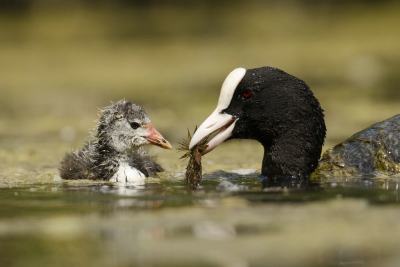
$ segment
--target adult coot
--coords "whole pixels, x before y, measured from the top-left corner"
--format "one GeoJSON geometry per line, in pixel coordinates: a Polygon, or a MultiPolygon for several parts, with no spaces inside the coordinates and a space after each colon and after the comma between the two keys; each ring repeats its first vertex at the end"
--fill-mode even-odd
{"type": "Polygon", "coordinates": [[[216,131],[217,135],[208,142],[208,149],[201,154],[206,154],[225,140],[236,139],[254,139],[260,142],[264,148],[264,155],[262,165],[262,175],[272,178],[279,176],[301,179],[308,178],[317,166],[326,132],[323,111],[319,103],[305,82],[279,69],[270,67],[260,67],[262,68],[249,69],[239,68],[232,71],[225,80],[222,86],[216,110],[203,122],[194,135],[189,145],[190,149],[204,137],[216,131]]]}
{"type": "Polygon", "coordinates": [[[169,142],[165,140],[162,136],[152,125],[148,116],[141,107],[125,100],[121,100],[103,109],[94,139],[86,144],[82,150],[66,155],[63,159],[60,166],[60,176],[64,179],[91,179],[106,180],[118,182],[143,182],[146,176],[154,176],[157,172],[164,171],[161,167],[142,146],[148,144],[154,145],[168,149],[172,148],[169,142]]]}

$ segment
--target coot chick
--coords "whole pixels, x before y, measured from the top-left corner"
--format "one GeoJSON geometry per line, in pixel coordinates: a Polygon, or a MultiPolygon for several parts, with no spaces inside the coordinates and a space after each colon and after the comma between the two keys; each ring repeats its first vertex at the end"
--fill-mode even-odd
{"type": "Polygon", "coordinates": [[[155,145],[167,149],[173,148],[152,125],[148,116],[141,107],[125,100],[121,100],[103,109],[94,139],[86,144],[81,151],[68,154],[63,158],[60,168],[60,176],[64,179],[80,179],[103,180],[118,182],[143,182],[146,177],[153,176],[158,172],[163,171],[162,167],[158,164],[142,146],[148,144],[155,145]]]}
{"type": "Polygon", "coordinates": [[[218,134],[208,142],[208,148],[201,154],[206,154],[224,141],[232,139],[255,139],[264,146],[264,155],[262,163],[262,175],[272,178],[281,176],[302,179],[308,178],[317,166],[326,133],[323,111],[319,103],[305,82],[279,69],[270,67],[260,67],[262,68],[249,69],[239,68],[232,71],[225,80],[222,86],[216,110],[203,122],[194,135],[190,143],[190,149],[203,138],[218,129],[218,134]]]}
{"type": "Polygon", "coordinates": [[[392,175],[400,173],[400,113],[392,118],[376,123],[369,127],[353,135],[341,143],[326,151],[323,155],[316,170],[311,177],[319,178],[322,174],[323,177],[338,176],[373,176],[392,175]]]}

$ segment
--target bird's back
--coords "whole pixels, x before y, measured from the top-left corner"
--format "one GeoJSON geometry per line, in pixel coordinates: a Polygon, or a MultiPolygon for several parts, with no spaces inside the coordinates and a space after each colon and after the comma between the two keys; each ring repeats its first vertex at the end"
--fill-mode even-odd
{"type": "Polygon", "coordinates": [[[60,176],[64,179],[74,180],[79,179],[98,179],[99,171],[95,168],[96,164],[96,151],[92,143],[87,143],[82,150],[75,152],[70,153],[65,156],[61,162],[59,170],[60,170],[60,176]]]}
{"type": "MultiPolygon", "coordinates": [[[[121,159],[116,157],[112,157],[110,158],[100,154],[98,150],[94,144],[90,142],[91,143],[86,144],[82,150],[68,154],[62,160],[60,167],[60,176],[64,179],[75,180],[79,179],[102,180],[109,180],[118,169],[121,159]]],[[[130,167],[136,169],[141,172],[147,177],[155,177],[157,172],[161,172],[164,170],[144,148],[140,148],[130,153],[123,157],[128,163],[130,167]]]]}
{"type": "Polygon", "coordinates": [[[350,175],[368,175],[372,176],[389,175],[400,173],[400,114],[381,122],[379,122],[355,134],[343,142],[328,150],[323,155],[313,176],[320,174],[329,176],[350,175]]]}

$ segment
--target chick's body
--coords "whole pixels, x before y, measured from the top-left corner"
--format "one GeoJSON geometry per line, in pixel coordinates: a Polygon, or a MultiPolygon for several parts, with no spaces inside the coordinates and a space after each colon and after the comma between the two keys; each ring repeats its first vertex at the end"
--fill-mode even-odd
{"type": "Polygon", "coordinates": [[[87,143],[82,150],[68,154],[65,156],[60,165],[60,174],[63,179],[80,179],[103,180],[119,182],[133,182],[142,181],[147,177],[156,175],[156,173],[164,170],[142,146],[146,144],[151,144],[159,146],[163,148],[171,148],[170,144],[161,135],[151,124],[148,116],[142,108],[125,100],[121,100],[104,109],[100,118],[96,133],[93,140],[87,143]]]}

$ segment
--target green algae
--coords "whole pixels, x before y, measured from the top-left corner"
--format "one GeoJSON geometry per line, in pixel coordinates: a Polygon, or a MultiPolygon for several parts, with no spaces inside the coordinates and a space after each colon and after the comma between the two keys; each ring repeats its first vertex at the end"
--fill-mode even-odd
{"type": "Polygon", "coordinates": [[[339,144],[332,148],[330,148],[324,152],[315,171],[311,174],[310,179],[317,179],[333,177],[352,176],[358,176],[360,175],[353,167],[346,165],[343,161],[344,144],[339,144]]]}
{"type": "MultiPolygon", "coordinates": [[[[345,158],[347,156],[346,153],[345,148],[344,143],[339,144],[332,148],[331,148],[324,152],[318,165],[316,170],[311,174],[311,179],[322,178],[345,176],[362,176],[363,174],[359,172],[352,166],[346,163],[345,158]]],[[[376,172],[372,175],[377,176],[391,176],[396,175],[400,173],[400,164],[394,161],[388,157],[388,153],[390,153],[384,145],[380,145],[375,153],[371,150],[371,152],[373,155],[373,165],[376,172]]],[[[350,142],[375,143],[368,139],[350,139],[344,142],[350,142]]]]}
{"type": "MultiPolygon", "coordinates": [[[[189,146],[192,136],[188,128],[188,138],[180,143],[179,151],[182,151],[186,153],[179,159],[189,159],[188,164],[186,168],[185,178],[185,182],[188,188],[192,189],[196,189],[200,183],[202,179],[202,170],[201,157],[202,157],[201,153],[209,146],[207,144],[208,138],[212,135],[210,134],[203,138],[195,145],[189,150],[189,146]]],[[[193,135],[197,130],[197,125],[194,130],[193,135]]]]}
{"type": "Polygon", "coordinates": [[[400,173],[400,164],[396,163],[388,157],[387,153],[389,153],[383,149],[379,149],[381,150],[378,150],[374,157],[375,166],[378,172],[382,173],[382,174],[391,176],[400,173]]]}

